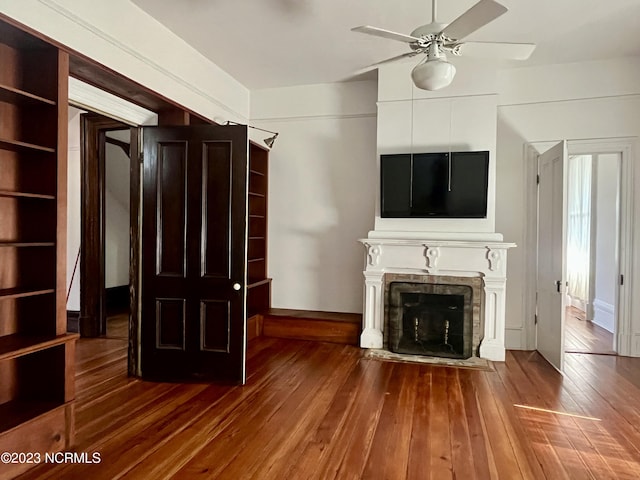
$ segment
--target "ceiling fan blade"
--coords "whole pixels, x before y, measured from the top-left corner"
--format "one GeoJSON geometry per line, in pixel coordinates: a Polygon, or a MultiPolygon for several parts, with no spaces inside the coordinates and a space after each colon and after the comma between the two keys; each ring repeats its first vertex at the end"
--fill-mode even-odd
{"type": "Polygon", "coordinates": [[[390,39],[407,43],[411,43],[415,42],[419,40],[418,38],[403,34],[379,28],[370,26],[359,26],[351,29],[352,31],[371,35],[390,39]]]}
{"type": "Polygon", "coordinates": [[[427,49],[418,49],[418,50],[406,53],[399,55],[380,61],[357,70],[356,74],[361,74],[366,73],[375,69],[382,65],[384,65],[395,61],[412,58],[413,57],[425,53],[427,49]]]}
{"type": "Polygon", "coordinates": [[[425,52],[427,50],[425,49],[421,49],[414,51],[395,56],[372,64],[372,66],[376,66],[385,64],[389,63],[403,59],[407,59],[421,54],[425,52]]]}
{"type": "Polygon", "coordinates": [[[516,60],[524,60],[528,59],[535,49],[537,45],[526,43],[509,43],[487,42],[464,42],[460,48],[461,55],[482,58],[511,59],[516,60]]]}
{"type": "Polygon", "coordinates": [[[507,8],[493,0],[481,0],[448,25],[441,33],[450,38],[456,40],[460,40],[507,12],[507,8]]]}

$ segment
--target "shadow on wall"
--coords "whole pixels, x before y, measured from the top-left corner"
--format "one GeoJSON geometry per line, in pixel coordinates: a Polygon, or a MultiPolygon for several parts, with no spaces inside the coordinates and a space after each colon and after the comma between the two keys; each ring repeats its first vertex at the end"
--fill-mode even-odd
{"type": "Polygon", "coordinates": [[[372,115],[341,118],[314,117],[268,123],[269,128],[282,132],[270,157],[269,268],[273,281],[273,307],[284,308],[361,313],[362,307],[364,249],[357,239],[364,238],[373,227],[377,184],[376,157],[376,118],[372,115]]]}
{"type": "Polygon", "coordinates": [[[537,247],[528,245],[524,235],[526,226],[525,222],[526,208],[525,202],[526,192],[524,181],[527,157],[525,151],[527,140],[505,120],[498,111],[497,130],[496,163],[496,231],[502,233],[506,242],[514,242],[518,247],[510,250],[507,266],[506,323],[506,345],[512,348],[526,348],[526,328],[524,310],[528,292],[525,291],[526,249],[537,247]]]}

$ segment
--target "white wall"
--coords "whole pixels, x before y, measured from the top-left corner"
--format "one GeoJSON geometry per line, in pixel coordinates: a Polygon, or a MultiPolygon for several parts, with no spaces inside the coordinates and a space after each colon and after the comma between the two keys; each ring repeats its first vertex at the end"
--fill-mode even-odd
{"type": "MultiPolygon", "coordinates": [[[[525,312],[526,264],[527,252],[535,252],[535,246],[526,242],[525,179],[525,148],[528,143],[567,140],[637,137],[640,133],[640,58],[621,58],[594,62],[506,69],[490,72],[486,66],[470,63],[461,64],[452,86],[438,92],[412,91],[408,65],[392,65],[381,67],[379,74],[379,114],[378,153],[394,153],[410,145],[423,147],[453,144],[475,144],[476,138],[484,138],[485,143],[496,139],[495,151],[496,183],[495,230],[487,229],[504,235],[504,241],[517,243],[518,247],[509,251],[506,317],[506,348],[535,348],[535,336],[526,333],[533,330],[533,317],[525,312]],[[450,98],[466,107],[461,113],[475,120],[467,124],[459,123],[454,109],[448,112],[443,107],[450,98]],[[490,106],[474,109],[468,101],[483,96],[492,97],[495,93],[497,109],[492,112],[490,106]],[[411,123],[411,104],[413,108],[413,127],[411,123]]],[[[640,353],[640,315],[634,314],[633,332],[640,353]]],[[[635,251],[640,243],[640,212],[635,219],[635,251]]],[[[429,234],[440,231],[436,223],[424,228],[429,234]]],[[[634,299],[633,312],[640,312],[640,299],[634,299]]],[[[640,273],[640,260],[635,257],[635,277],[640,273]]],[[[635,169],[636,184],[640,186],[640,169],[635,169]]],[[[640,196],[635,195],[636,211],[640,211],[640,196]]]]}
{"type": "MultiPolygon", "coordinates": [[[[451,87],[437,92],[429,92],[412,87],[410,74],[411,64],[383,66],[379,72],[377,154],[455,151],[490,151],[487,217],[483,219],[405,219],[380,217],[379,201],[376,202],[375,236],[393,235],[400,231],[405,236],[410,232],[416,232],[424,237],[447,233],[449,239],[459,238],[480,233],[494,240],[501,239],[492,235],[495,231],[496,121],[497,96],[495,92],[495,76],[488,75],[486,70],[469,64],[462,68],[451,87]],[[471,86],[470,78],[477,82],[471,86]]],[[[376,179],[380,169],[376,166],[376,179]]]]}
{"type": "Polygon", "coordinates": [[[129,256],[130,222],[129,197],[130,161],[122,149],[112,144],[106,143],[105,172],[105,287],[107,288],[129,284],[129,256]]]}
{"type": "Polygon", "coordinates": [[[105,2],[78,0],[0,0],[0,12],[87,56],[137,82],[209,118],[220,116],[241,121],[249,116],[249,91],[238,82],[145,12],[128,0],[112,0],[105,2]]]}
{"type": "MultiPolygon", "coordinates": [[[[498,160],[497,189],[496,230],[504,234],[505,240],[517,243],[520,247],[509,251],[507,299],[507,348],[534,348],[536,339],[527,337],[527,327],[531,327],[533,319],[526,315],[523,302],[525,291],[525,251],[534,251],[536,245],[527,245],[525,235],[525,219],[524,150],[527,143],[547,141],[636,137],[640,134],[640,58],[628,58],[565,65],[514,69],[501,71],[498,78],[499,91],[497,156],[498,160]]],[[[635,252],[640,245],[640,196],[636,195],[635,200],[635,252]]],[[[634,323],[633,334],[640,334],[639,314],[633,314],[634,323]]],[[[636,255],[634,269],[636,279],[640,274],[640,266],[636,255]]],[[[635,168],[635,184],[640,186],[640,168],[635,168]]],[[[634,298],[633,312],[640,312],[640,300],[634,298]]]]}
{"type": "Polygon", "coordinates": [[[616,258],[618,185],[620,172],[619,167],[620,156],[616,154],[599,154],[595,163],[596,169],[596,187],[595,198],[596,218],[595,233],[596,237],[595,268],[594,323],[614,333],[614,308],[616,300],[617,269],[616,258]]]}
{"type": "Polygon", "coordinates": [[[376,125],[375,110],[376,82],[351,82],[353,83],[271,89],[252,92],[252,124],[279,132],[279,136],[269,156],[269,193],[268,274],[273,278],[272,303],[273,307],[358,313],[362,311],[364,249],[356,240],[364,237],[373,226],[376,189],[376,125]]]}
{"type": "Polygon", "coordinates": [[[80,246],[81,192],[80,183],[81,179],[80,170],[80,114],[84,112],[73,107],[69,107],[68,120],[68,159],[67,182],[67,291],[69,291],[69,285],[73,280],[67,303],[67,310],[74,311],[80,311],[80,267],[78,262],[74,277],[73,273],[80,246]]]}

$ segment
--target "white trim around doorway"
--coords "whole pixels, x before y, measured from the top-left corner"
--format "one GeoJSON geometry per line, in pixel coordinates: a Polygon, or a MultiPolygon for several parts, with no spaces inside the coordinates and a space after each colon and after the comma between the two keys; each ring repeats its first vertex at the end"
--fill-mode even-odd
{"type": "MultiPolygon", "coordinates": [[[[617,254],[617,261],[620,275],[624,277],[624,284],[617,287],[617,307],[618,317],[616,333],[616,351],[621,356],[640,356],[634,343],[631,325],[633,281],[632,275],[633,249],[634,162],[636,138],[630,137],[616,138],[577,140],[567,140],[568,155],[617,153],[621,154],[619,213],[619,236],[617,254]]],[[[523,316],[525,323],[527,349],[535,349],[536,334],[535,329],[537,260],[536,246],[537,242],[537,157],[560,140],[530,143],[525,145],[524,188],[526,218],[524,235],[525,265],[523,316]]]]}

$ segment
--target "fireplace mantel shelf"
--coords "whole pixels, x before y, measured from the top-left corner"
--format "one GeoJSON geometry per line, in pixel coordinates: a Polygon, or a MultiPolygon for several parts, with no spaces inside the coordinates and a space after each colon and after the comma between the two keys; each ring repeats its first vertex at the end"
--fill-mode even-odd
{"type": "Polygon", "coordinates": [[[500,248],[511,248],[516,247],[515,243],[491,241],[471,240],[459,241],[461,240],[421,239],[406,239],[384,238],[366,238],[358,241],[366,245],[385,245],[414,246],[417,244],[426,247],[470,248],[474,248],[483,247],[495,249],[500,248]]]}

